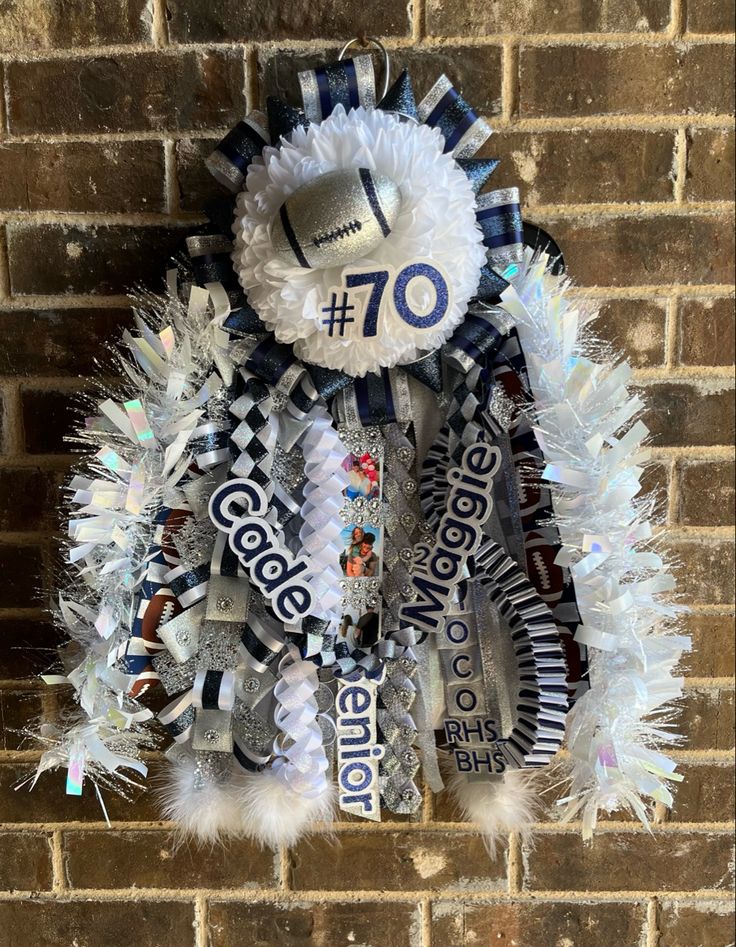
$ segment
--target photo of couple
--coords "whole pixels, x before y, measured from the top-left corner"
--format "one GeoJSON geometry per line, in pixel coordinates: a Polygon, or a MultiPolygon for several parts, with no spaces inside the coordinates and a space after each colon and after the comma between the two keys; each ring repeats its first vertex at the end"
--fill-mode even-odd
{"type": "Polygon", "coordinates": [[[358,455],[350,453],[342,465],[348,473],[348,484],[343,493],[348,500],[369,499],[380,496],[380,461],[375,459],[368,453],[358,455]]]}
{"type": "Polygon", "coordinates": [[[381,533],[380,528],[369,524],[362,526],[352,524],[345,527],[342,533],[342,538],[344,549],[340,557],[340,564],[344,576],[351,578],[371,578],[380,576],[380,563],[381,533]]]}

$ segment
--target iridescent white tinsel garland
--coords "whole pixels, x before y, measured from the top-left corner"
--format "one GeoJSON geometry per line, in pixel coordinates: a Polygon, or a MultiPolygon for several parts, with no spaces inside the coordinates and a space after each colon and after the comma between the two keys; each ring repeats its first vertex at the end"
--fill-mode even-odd
{"type": "Polygon", "coordinates": [[[154,715],[131,696],[157,676],[151,672],[129,673],[119,667],[131,643],[136,601],[150,565],[149,551],[156,529],[155,516],[163,506],[186,505],[180,486],[192,461],[193,443],[206,408],[224,383],[212,369],[215,363],[232,372],[229,337],[221,331],[222,308],[213,292],[193,286],[186,304],[175,298],[146,297],[136,310],[137,335],[123,334],[127,350],[114,349],[117,366],[129,381],[101,392],[96,416],[89,418],[76,439],[94,452],[70,483],[68,573],[60,591],[58,621],[71,640],[60,651],[66,674],[43,676],[48,685],[71,684],[79,707],[65,717],[60,728],[42,727],[39,739],[49,747],[42,755],[38,770],[67,767],[67,793],[81,795],[83,779],[90,778],[99,794],[99,785],[123,788],[130,779],[118,771],[125,766],[145,775],[146,768],[140,761],[141,750],[152,748],[158,740],[154,732],[142,724],[154,715]]]}
{"type": "Polygon", "coordinates": [[[593,314],[567,295],[568,280],[550,274],[548,257],[526,250],[523,263],[503,273],[513,284],[502,296],[502,305],[514,319],[525,355],[535,404],[532,422],[547,465],[542,475],[552,488],[556,523],[564,546],[559,564],[570,567],[583,624],[576,635],[590,650],[590,688],[568,715],[567,739],[573,762],[565,819],[582,818],[584,838],[592,836],[599,810],[631,809],[646,826],[649,818],[644,798],[671,805],[667,780],[679,780],[674,763],[656,748],[679,738],[667,728],[671,703],[682,694],[682,679],[673,676],[682,652],[690,647],[688,638],[667,631],[679,610],[661,596],[675,586],[673,578],[661,556],[652,549],[652,500],[639,498],[648,430],[640,419],[643,403],[625,387],[632,372],[626,363],[600,359],[601,348],[586,328],[593,314]]]}

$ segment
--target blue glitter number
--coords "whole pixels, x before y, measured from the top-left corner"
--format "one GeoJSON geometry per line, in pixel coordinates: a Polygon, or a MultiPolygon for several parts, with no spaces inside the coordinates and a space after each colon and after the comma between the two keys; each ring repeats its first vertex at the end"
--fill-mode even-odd
{"type": "Polygon", "coordinates": [[[346,288],[351,288],[368,285],[373,285],[366,310],[363,331],[363,337],[374,337],[377,333],[377,325],[381,301],[390,275],[386,270],[365,273],[351,273],[346,276],[346,288]]]}
{"type": "Polygon", "coordinates": [[[415,263],[403,268],[397,275],[393,291],[394,305],[399,316],[408,324],[417,328],[428,328],[437,324],[445,315],[449,306],[448,287],[443,275],[434,267],[425,263],[415,263]],[[418,315],[409,305],[407,298],[407,290],[409,282],[416,277],[423,277],[429,280],[434,287],[436,295],[435,307],[425,315],[418,315]]]}

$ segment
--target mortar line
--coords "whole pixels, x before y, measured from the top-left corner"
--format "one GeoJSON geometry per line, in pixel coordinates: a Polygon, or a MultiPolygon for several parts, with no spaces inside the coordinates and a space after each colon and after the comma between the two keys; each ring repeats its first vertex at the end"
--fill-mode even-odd
{"type": "Polygon", "coordinates": [[[178,217],[171,217],[168,213],[152,212],[130,212],[114,214],[106,212],[48,211],[17,211],[0,214],[0,223],[19,225],[54,225],[92,227],[97,226],[116,226],[139,227],[167,225],[174,229],[187,225],[191,225],[203,219],[200,215],[180,213],[178,217]]]}
{"type": "Polygon", "coordinates": [[[684,17],[683,0],[671,0],[670,7],[670,25],[671,35],[673,39],[681,38],[683,34],[684,24],[684,17]]]}
{"type": "Polygon", "coordinates": [[[681,487],[680,483],[681,477],[679,464],[677,458],[670,458],[669,463],[669,489],[667,497],[667,515],[668,533],[677,527],[678,514],[680,506],[681,487]]]}
{"type": "Polygon", "coordinates": [[[166,7],[165,0],[152,0],[152,11],[151,38],[154,49],[160,50],[169,46],[168,27],[166,15],[166,7]]]}
{"type": "Polygon", "coordinates": [[[164,194],[167,217],[173,217],[182,216],[180,205],[180,190],[178,180],[177,167],[176,144],[173,139],[167,138],[163,140],[164,152],[164,194]]]}
{"type": "Polygon", "coordinates": [[[412,41],[416,44],[421,44],[426,34],[426,8],[424,0],[410,0],[411,4],[411,35],[412,41]]]}
{"type": "Polygon", "coordinates": [[[667,300],[666,307],[665,342],[666,368],[671,371],[675,371],[680,367],[678,355],[678,344],[680,309],[680,298],[678,292],[672,292],[667,300]]]}
{"type": "Polygon", "coordinates": [[[520,834],[517,832],[513,832],[509,835],[507,854],[508,859],[507,874],[507,883],[509,894],[514,895],[520,893],[523,888],[523,874],[524,870],[523,861],[523,855],[520,834]]]}
{"type": "Polygon", "coordinates": [[[421,922],[421,941],[422,947],[432,947],[432,902],[430,898],[424,898],[420,900],[421,922]]]}
{"type": "Polygon", "coordinates": [[[686,128],[682,127],[677,129],[675,137],[675,173],[673,193],[674,193],[674,198],[678,205],[686,204],[685,199],[688,162],[688,156],[689,146],[686,128]]]}
{"type": "MultiPolygon", "coordinates": [[[[567,132],[574,130],[634,131],[638,130],[673,131],[679,128],[714,128],[730,130],[733,124],[733,117],[728,114],[618,114],[583,116],[576,115],[515,118],[511,121],[505,120],[501,114],[490,118],[496,132],[507,130],[515,132],[567,132]]],[[[143,128],[127,131],[71,132],[55,133],[44,132],[26,133],[8,133],[3,143],[10,144],[40,143],[59,144],[71,142],[105,143],[128,141],[161,141],[164,137],[176,140],[221,137],[229,131],[228,126],[212,126],[203,128],[178,128],[172,127],[149,130],[143,128]]]]}
{"type": "MultiPolygon", "coordinates": [[[[51,890],[0,890],[0,901],[39,901],[50,902],[62,900],[66,902],[101,901],[110,902],[121,901],[166,902],[171,901],[191,904],[199,896],[214,900],[255,904],[312,902],[337,903],[394,903],[414,905],[423,900],[456,900],[464,902],[512,904],[517,903],[550,903],[560,901],[576,903],[600,903],[615,902],[635,904],[645,899],[662,896],[662,891],[647,889],[602,890],[591,891],[548,889],[521,892],[512,896],[497,888],[467,890],[464,886],[449,886],[435,889],[417,889],[406,892],[381,889],[303,889],[286,892],[277,889],[249,888],[151,888],[139,887],[104,889],[76,888],[58,892],[51,890]]],[[[716,889],[669,890],[664,895],[668,901],[732,903],[732,892],[716,889]]]]}
{"type": "MultiPolygon", "coordinates": [[[[547,218],[563,220],[573,217],[577,219],[590,217],[608,219],[623,217],[633,219],[646,219],[665,216],[684,217],[709,217],[733,214],[733,203],[725,200],[680,203],[671,201],[639,203],[623,202],[597,202],[557,204],[530,204],[525,206],[525,211],[547,218]]],[[[0,215],[0,223],[15,225],[114,226],[152,226],[169,225],[175,228],[185,225],[193,225],[204,219],[201,215],[191,212],[183,212],[175,208],[174,214],[150,211],[113,213],[96,211],[90,212],[47,210],[7,211],[0,215]]],[[[166,137],[163,142],[174,144],[174,138],[166,137]]]]}
{"type": "Polygon", "coordinates": [[[284,891],[291,891],[291,881],[290,883],[291,867],[289,851],[287,846],[283,845],[279,847],[277,860],[279,883],[280,888],[284,891]]]}
{"type": "Polygon", "coordinates": [[[247,44],[244,48],[244,86],[245,102],[247,111],[251,111],[259,105],[260,101],[260,84],[258,66],[257,47],[253,44],[247,44]]]}
{"type": "Polygon", "coordinates": [[[7,233],[5,227],[0,224],[0,299],[5,307],[11,295],[11,287],[9,257],[7,239],[7,233]]]}
{"type": "MultiPolygon", "coordinates": [[[[168,29],[165,17],[156,27],[156,36],[166,42],[160,46],[150,42],[72,46],[61,48],[25,49],[22,53],[6,51],[0,54],[1,62],[33,62],[70,59],[86,59],[108,56],[121,57],[147,53],[153,55],[178,56],[194,52],[228,52],[239,44],[234,40],[169,43],[168,29]]],[[[664,31],[527,33],[523,37],[524,45],[532,47],[580,46],[608,49],[635,46],[667,47],[673,45],[673,39],[686,40],[689,45],[728,45],[733,39],[733,33],[685,33],[681,30],[675,37],[671,28],[664,31]]],[[[466,35],[442,35],[425,33],[417,40],[410,23],[408,34],[388,36],[381,40],[388,50],[400,50],[419,45],[424,49],[443,47],[476,47],[497,46],[518,36],[513,30],[470,37],[466,35]]],[[[342,40],[317,36],[256,41],[258,49],[269,55],[280,50],[303,51],[307,46],[310,50],[327,52],[337,48],[350,37],[346,34],[342,40]]],[[[154,0],[155,6],[163,10],[164,5],[154,0]]]]}
{"type": "Polygon", "coordinates": [[[519,49],[517,39],[504,42],[503,50],[502,75],[501,83],[502,105],[502,114],[505,121],[509,123],[513,123],[518,111],[519,75],[519,49]]]}
{"type": "Polygon", "coordinates": [[[649,899],[647,903],[646,924],[646,947],[658,947],[659,941],[658,918],[658,903],[656,897],[649,899]]]}
{"type": "Polygon", "coordinates": [[[203,893],[198,893],[194,900],[194,919],[195,947],[207,947],[208,937],[208,905],[207,894],[203,893]]]}
{"type": "Polygon", "coordinates": [[[50,839],[52,855],[52,890],[58,893],[65,892],[67,888],[65,877],[63,854],[63,839],[61,830],[55,830],[50,839]]]}

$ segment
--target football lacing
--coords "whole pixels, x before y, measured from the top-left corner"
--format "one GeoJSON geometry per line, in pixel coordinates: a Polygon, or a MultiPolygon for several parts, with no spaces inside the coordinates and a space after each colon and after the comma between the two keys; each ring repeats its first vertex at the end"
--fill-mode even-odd
{"type": "Polygon", "coordinates": [[[333,242],[344,237],[362,230],[362,223],[356,219],[345,225],[332,231],[326,233],[314,238],[313,243],[318,248],[324,244],[333,242]]]}

